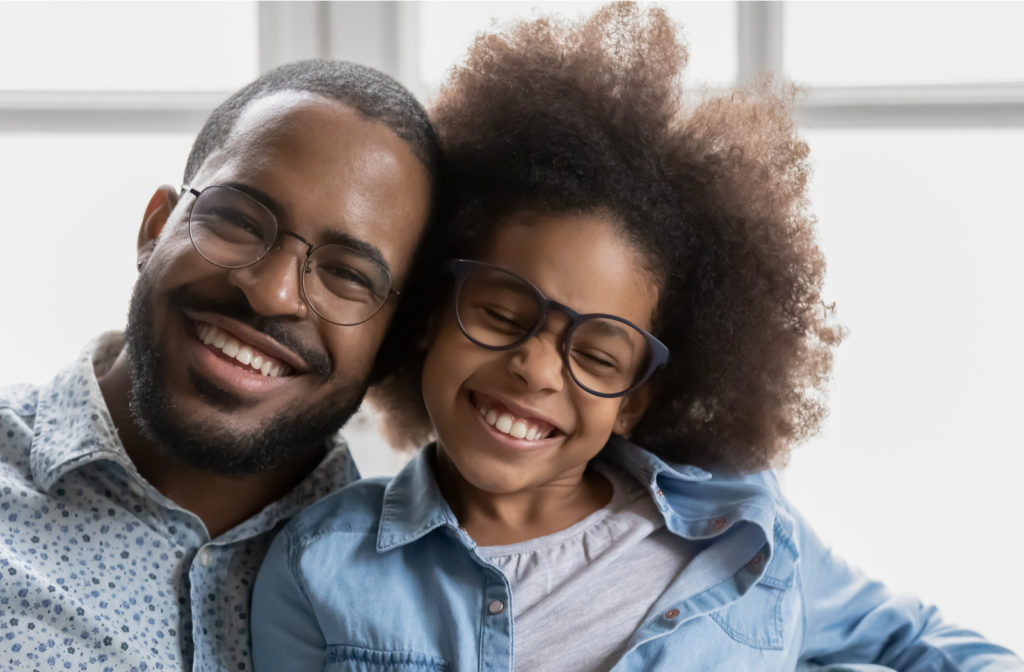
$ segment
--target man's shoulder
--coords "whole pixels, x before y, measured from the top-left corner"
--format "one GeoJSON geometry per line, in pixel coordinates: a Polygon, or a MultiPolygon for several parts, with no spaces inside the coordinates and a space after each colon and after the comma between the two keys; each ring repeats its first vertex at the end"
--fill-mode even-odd
{"type": "Polygon", "coordinates": [[[0,386],[0,416],[29,417],[34,416],[40,389],[39,385],[24,383],[0,386]]]}
{"type": "Polygon", "coordinates": [[[381,517],[385,490],[390,479],[385,477],[379,477],[359,480],[346,486],[319,500],[293,517],[288,525],[288,533],[294,542],[304,545],[312,540],[329,536],[357,535],[376,534],[381,517]]]}
{"type": "Polygon", "coordinates": [[[35,385],[19,384],[0,387],[0,480],[7,481],[12,478],[24,479],[30,477],[30,456],[34,432],[35,417],[40,387],[35,385]]]}

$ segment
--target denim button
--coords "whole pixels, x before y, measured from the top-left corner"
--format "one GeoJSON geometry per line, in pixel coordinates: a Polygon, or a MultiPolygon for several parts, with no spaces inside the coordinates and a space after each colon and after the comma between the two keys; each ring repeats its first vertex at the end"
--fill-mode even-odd
{"type": "Polygon", "coordinates": [[[489,602],[488,607],[488,612],[492,615],[496,615],[502,612],[504,608],[504,603],[501,601],[496,599],[489,602]]]}
{"type": "Polygon", "coordinates": [[[722,531],[725,527],[727,523],[727,519],[723,517],[719,517],[714,519],[711,525],[714,531],[718,532],[722,531]]]}
{"type": "Polygon", "coordinates": [[[663,616],[667,619],[674,619],[679,616],[680,613],[678,609],[673,608],[666,612],[663,616]]]}

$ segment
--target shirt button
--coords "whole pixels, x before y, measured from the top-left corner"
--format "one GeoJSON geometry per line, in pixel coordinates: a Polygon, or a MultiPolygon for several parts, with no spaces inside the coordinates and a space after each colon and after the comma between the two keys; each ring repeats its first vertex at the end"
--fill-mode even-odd
{"type": "Polygon", "coordinates": [[[663,490],[659,489],[656,492],[656,496],[660,498],[664,496],[663,490]]]}
{"type": "Polygon", "coordinates": [[[215,564],[216,560],[212,551],[207,548],[202,548],[197,555],[197,560],[199,564],[205,567],[210,567],[215,564]]]}
{"type": "Polygon", "coordinates": [[[712,528],[716,531],[720,532],[725,528],[727,521],[724,517],[719,517],[714,519],[712,523],[712,528]]]}
{"type": "Polygon", "coordinates": [[[503,602],[496,599],[489,602],[488,607],[488,612],[492,615],[496,615],[502,612],[505,606],[503,602]]]}
{"type": "Polygon", "coordinates": [[[674,619],[679,616],[680,613],[678,609],[673,608],[665,613],[664,616],[667,619],[674,619]]]}
{"type": "Polygon", "coordinates": [[[759,569],[763,561],[762,555],[759,553],[752,557],[749,563],[750,568],[755,571],[759,569]]]}

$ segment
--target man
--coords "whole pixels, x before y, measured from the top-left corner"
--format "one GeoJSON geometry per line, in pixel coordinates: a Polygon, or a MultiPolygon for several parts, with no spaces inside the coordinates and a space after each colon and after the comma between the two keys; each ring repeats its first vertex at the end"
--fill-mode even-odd
{"type": "Polygon", "coordinates": [[[274,531],[291,513],[358,476],[337,431],[358,406],[371,376],[387,362],[375,361],[429,217],[436,141],[422,108],[400,85],[374,70],[343,63],[312,61],[279,68],[239,91],[213,112],[191,149],[182,188],[157,188],[143,214],[138,241],[138,275],[125,334],[106,334],[48,385],[0,390],[0,634],[0,669],[149,670],[249,670],[248,613],[250,586],[274,531]]]}

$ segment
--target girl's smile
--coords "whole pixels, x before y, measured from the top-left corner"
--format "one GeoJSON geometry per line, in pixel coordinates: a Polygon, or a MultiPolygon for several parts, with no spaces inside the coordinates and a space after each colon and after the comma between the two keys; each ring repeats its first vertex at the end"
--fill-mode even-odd
{"type": "MultiPolygon", "coordinates": [[[[605,398],[582,389],[569,373],[562,352],[569,317],[552,311],[540,331],[512,349],[493,350],[474,343],[461,331],[451,303],[436,322],[423,371],[423,397],[438,434],[439,463],[456,483],[457,494],[445,493],[454,509],[477,495],[491,507],[508,497],[535,502],[530,508],[541,518],[546,494],[557,490],[560,507],[565,507],[566,495],[589,488],[584,477],[587,464],[601,450],[612,432],[627,433],[645,409],[647,394],[643,386],[621,397],[605,398]]],[[[604,213],[545,215],[522,213],[499,224],[480,255],[480,260],[499,266],[533,283],[545,296],[580,313],[603,313],[618,316],[644,330],[650,326],[658,297],[656,284],[635,247],[621,236],[614,220],[604,213]]],[[[509,329],[518,328],[515,315],[488,304],[497,329],[508,322],[509,329]]],[[[601,353],[587,352],[589,358],[601,353]]]]}

